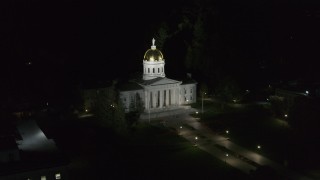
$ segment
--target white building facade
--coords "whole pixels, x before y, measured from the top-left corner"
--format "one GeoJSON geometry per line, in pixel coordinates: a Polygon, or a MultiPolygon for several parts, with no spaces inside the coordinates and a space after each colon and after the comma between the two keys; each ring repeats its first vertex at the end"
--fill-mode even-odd
{"type": "Polygon", "coordinates": [[[167,110],[178,107],[182,105],[190,104],[196,102],[196,87],[197,83],[189,77],[187,81],[180,81],[166,78],[165,73],[165,60],[163,55],[161,51],[156,48],[155,44],[155,40],[153,38],[151,49],[147,50],[144,55],[143,64],[143,75],[142,79],[130,81],[128,88],[120,89],[120,99],[124,106],[126,112],[133,111],[138,101],[142,103],[145,111],[162,111],[167,110]]]}

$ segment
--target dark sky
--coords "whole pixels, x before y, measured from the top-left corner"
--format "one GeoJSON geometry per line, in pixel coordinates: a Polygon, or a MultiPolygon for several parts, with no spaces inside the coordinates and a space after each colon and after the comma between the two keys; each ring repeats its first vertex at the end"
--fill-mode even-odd
{"type": "MultiPolygon", "coordinates": [[[[171,21],[173,9],[183,7],[187,1],[124,1],[106,2],[76,0],[56,1],[43,1],[39,0],[21,1],[15,1],[1,2],[1,11],[0,48],[2,64],[1,68],[2,78],[10,76],[14,79],[18,79],[30,73],[34,72],[39,81],[45,79],[49,76],[54,79],[65,71],[70,74],[70,77],[76,76],[80,78],[91,78],[107,76],[114,77],[141,69],[143,55],[146,49],[150,47],[151,39],[154,35],[157,28],[162,21],[171,21]],[[32,69],[25,70],[28,61],[32,61],[32,69]],[[114,68],[121,65],[123,69],[114,68]]],[[[239,60],[254,57],[269,59],[271,61],[288,61],[295,67],[290,70],[295,72],[298,67],[303,67],[302,71],[306,72],[315,65],[319,57],[317,50],[319,46],[319,28],[320,10],[317,1],[238,1],[231,0],[227,1],[217,1],[216,7],[220,24],[220,35],[228,38],[223,42],[227,48],[234,48],[240,52],[239,60]]]]}

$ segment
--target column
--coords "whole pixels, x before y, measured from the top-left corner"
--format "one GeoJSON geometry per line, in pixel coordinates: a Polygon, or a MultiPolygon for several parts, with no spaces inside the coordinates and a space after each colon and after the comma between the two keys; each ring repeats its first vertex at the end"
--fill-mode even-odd
{"type": "Polygon", "coordinates": [[[150,109],[154,107],[152,106],[153,104],[152,103],[153,99],[152,95],[153,97],[152,92],[151,90],[149,93],[149,99],[150,97],[149,103],[149,107],[150,109]]]}
{"type": "Polygon", "coordinates": [[[144,93],[145,95],[145,99],[144,97],[145,101],[144,103],[145,105],[145,110],[148,110],[149,108],[148,103],[149,105],[148,100],[149,102],[148,93],[146,90],[144,93]]]}
{"type": "Polygon", "coordinates": [[[153,97],[153,107],[156,108],[156,104],[157,100],[156,95],[157,91],[152,91],[153,97]]]}
{"type": "Polygon", "coordinates": [[[167,90],[169,91],[169,104],[171,107],[172,103],[172,89],[167,90]]]}
{"type": "Polygon", "coordinates": [[[166,106],[169,106],[169,91],[170,90],[166,89],[166,106]]]}
{"type": "Polygon", "coordinates": [[[172,91],[173,91],[172,95],[173,93],[173,103],[171,104],[176,105],[176,89],[175,87],[172,91]]]}
{"type": "Polygon", "coordinates": [[[164,107],[163,106],[163,92],[164,91],[160,90],[160,108],[164,107]]]}

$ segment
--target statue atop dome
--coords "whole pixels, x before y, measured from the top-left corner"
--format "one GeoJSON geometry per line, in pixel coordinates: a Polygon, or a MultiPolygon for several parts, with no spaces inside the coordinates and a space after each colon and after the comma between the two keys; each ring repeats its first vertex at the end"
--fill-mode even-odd
{"type": "Polygon", "coordinates": [[[152,40],[152,44],[151,49],[154,50],[156,49],[155,43],[155,39],[153,38],[152,40]]]}

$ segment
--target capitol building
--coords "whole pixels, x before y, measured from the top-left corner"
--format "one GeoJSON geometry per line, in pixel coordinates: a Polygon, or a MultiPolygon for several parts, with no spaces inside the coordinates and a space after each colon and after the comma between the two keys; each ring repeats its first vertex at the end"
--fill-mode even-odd
{"type": "Polygon", "coordinates": [[[124,108],[126,112],[130,112],[136,108],[138,102],[142,104],[145,112],[153,112],[164,111],[172,109],[178,108],[182,105],[192,104],[196,102],[196,95],[197,87],[196,89],[197,82],[191,79],[191,75],[185,80],[181,81],[167,78],[165,72],[165,65],[166,61],[161,51],[157,49],[155,43],[155,39],[152,39],[152,43],[151,48],[146,51],[144,55],[142,63],[143,65],[143,71],[141,79],[137,79],[129,81],[129,85],[125,86],[119,90],[120,99],[123,104],[124,108]]]}

